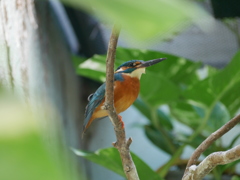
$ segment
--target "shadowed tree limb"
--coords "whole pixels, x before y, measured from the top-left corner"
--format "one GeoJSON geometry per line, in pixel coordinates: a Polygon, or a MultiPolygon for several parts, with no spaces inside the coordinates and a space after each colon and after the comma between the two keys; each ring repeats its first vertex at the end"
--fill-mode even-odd
{"type": "Polygon", "coordinates": [[[113,146],[118,149],[118,150],[120,154],[124,171],[128,180],[139,180],[139,179],[136,168],[131,156],[129,147],[132,141],[130,137],[127,141],[126,138],[125,130],[122,123],[124,123],[119,118],[116,112],[114,105],[114,62],[116,53],[116,49],[119,35],[120,29],[118,26],[114,25],[111,36],[109,41],[106,64],[106,80],[105,109],[108,111],[109,117],[114,127],[115,132],[117,140],[117,141],[113,143],[113,146]]]}
{"type": "MultiPolygon", "coordinates": [[[[203,152],[215,141],[226,133],[230,130],[236,125],[240,122],[240,114],[239,114],[224,125],[219,129],[210,135],[206,140],[202,142],[194,152],[190,158],[185,171],[183,179],[185,180],[186,179],[185,176],[188,176],[190,169],[190,167],[195,167],[191,165],[195,165],[198,159],[203,152]]],[[[229,153],[228,154],[232,152],[231,150],[235,151],[235,148],[234,148],[230,150],[229,151],[231,152],[225,151],[229,153]]],[[[215,155],[212,155],[210,159],[213,157],[215,157],[215,155]]],[[[223,153],[221,152],[215,152],[218,153],[223,153]]],[[[208,159],[207,163],[209,161],[209,157],[208,159]]],[[[239,149],[240,147],[237,146],[238,148],[239,149]]],[[[209,173],[212,169],[208,172],[209,173]]],[[[195,166],[196,168],[198,167],[196,166],[195,166]]],[[[215,167],[214,165],[213,169],[215,167]]],[[[196,173],[197,172],[193,173],[196,174],[196,173]]],[[[208,171],[203,171],[206,172],[208,171]]],[[[240,158],[239,156],[238,158],[240,158]]],[[[217,163],[216,165],[218,165],[217,163]]]]}
{"type": "Polygon", "coordinates": [[[217,165],[222,165],[230,163],[239,159],[240,159],[240,145],[237,146],[227,151],[217,152],[211,154],[204,159],[198,166],[194,165],[190,166],[188,171],[184,176],[182,180],[192,180],[192,179],[196,180],[200,180],[206,175],[212,171],[217,165]]]}

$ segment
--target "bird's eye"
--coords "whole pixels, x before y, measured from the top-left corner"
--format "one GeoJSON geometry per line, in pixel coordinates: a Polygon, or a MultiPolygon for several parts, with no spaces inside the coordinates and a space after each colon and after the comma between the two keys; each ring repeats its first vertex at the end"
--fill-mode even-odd
{"type": "Polygon", "coordinates": [[[134,63],[130,63],[130,66],[133,67],[137,64],[134,63]]]}

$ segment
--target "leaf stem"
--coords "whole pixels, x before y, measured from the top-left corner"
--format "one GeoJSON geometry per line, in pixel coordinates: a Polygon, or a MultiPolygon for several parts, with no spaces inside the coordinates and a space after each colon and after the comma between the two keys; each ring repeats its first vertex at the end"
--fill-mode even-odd
{"type": "Polygon", "coordinates": [[[152,120],[154,125],[161,133],[165,138],[163,139],[165,139],[167,144],[168,144],[168,146],[171,150],[172,154],[173,153],[176,151],[176,148],[172,141],[167,134],[164,128],[161,127],[158,122],[157,113],[157,108],[152,108],[151,113],[152,120]]]}
{"type": "Polygon", "coordinates": [[[182,153],[184,149],[187,144],[184,144],[178,148],[172,157],[166,164],[162,166],[160,173],[159,171],[158,173],[161,177],[165,177],[169,170],[171,166],[177,162],[182,153]]]}

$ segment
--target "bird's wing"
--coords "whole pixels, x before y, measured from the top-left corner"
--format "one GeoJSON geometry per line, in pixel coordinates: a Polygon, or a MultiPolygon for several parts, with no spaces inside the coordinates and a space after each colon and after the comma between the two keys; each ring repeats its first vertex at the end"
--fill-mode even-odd
{"type": "Polygon", "coordinates": [[[94,111],[101,103],[104,98],[105,94],[105,89],[106,85],[105,83],[101,85],[96,91],[93,95],[89,95],[92,97],[88,98],[89,102],[87,106],[86,105],[85,116],[83,128],[84,130],[87,125],[94,111]]]}
{"type": "MultiPolygon", "coordinates": [[[[89,103],[88,104],[86,107],[85,113],[85,117],[83,127],[83,131],[85,131],[88,124],[91,118],[95,109],[100,105],[103,100],[105,96],[105,93],[106,83],[104,83],[97,89],[95,93],[90,95],[88,98],[89,103]]],[[[123,76],[119,73],[115,73],[114,76],[114,81],[122,81],[124,80],[123,76]]]]}

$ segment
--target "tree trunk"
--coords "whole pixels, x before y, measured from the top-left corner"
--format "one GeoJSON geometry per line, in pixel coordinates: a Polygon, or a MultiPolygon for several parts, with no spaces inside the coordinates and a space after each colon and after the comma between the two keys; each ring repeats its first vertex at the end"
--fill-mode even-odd
{"type": "MultiPolygon", "coordinates": [[[[43,130],[51,145],[59,147],[54,149],[59,152],[63,150],[65,152],[69,152],[70,146],[80,148],[80,138],[79,125],[82,119],[83,109],[80,104],[80,93],[79,82],[72,65],[71,58],[71,54],[64,40],[63,35],[49,4],[48,1],[18,0],[0,0],[0,80],[4,85],[8,87],[24,101],[30,104],[37,113],[38,118],[43,126],[43,130]],[[54,140],[57,136],[58,141],[54,140]]],[[[77,166],[70,163],[66,165],[75,171],[77,166]]],[[[66,160],[72,159],[70,154],[66,160]]]]}

